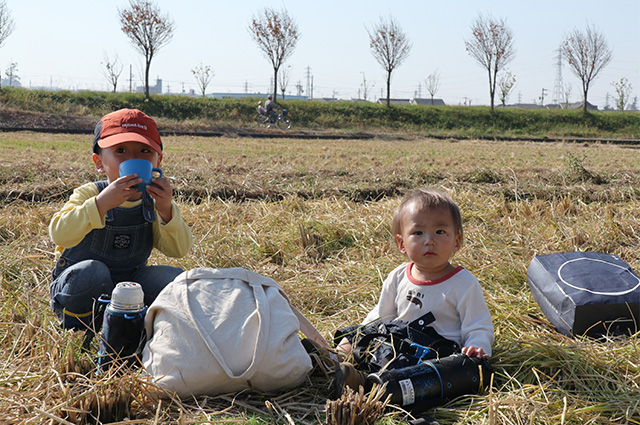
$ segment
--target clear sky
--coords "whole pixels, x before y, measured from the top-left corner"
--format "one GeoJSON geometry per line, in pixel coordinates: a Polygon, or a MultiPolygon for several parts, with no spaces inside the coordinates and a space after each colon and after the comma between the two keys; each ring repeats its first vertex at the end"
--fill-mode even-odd
{"type": "MultiPolygon", "coordinates": [[[[298,25],[302,37],[289,61],[291,78],[288,93],[295,94],[298,81],[306,91],[308,73],[313,76],[314,97],[357,98],[365,76],[372,89],[370,97],[379,98],[385,85],[384,71],[372,55],[369,47],[367,29],[384,17],[392,16],[401,26],[412,43],[411,56],[393,73],[391,98],[430,97],[424,85],[428,75],[437,72],[440,76],[440,87],[435,97],[451,105],[469,103],[476,105],[489,103],[487,72],[466,52],[464,42],[471,37],[470,26],[478,13],[504,19],[514,33],[516,54],[508,68],[517,80],[508,102],[539,103],[542,92],[546,88],[544,104],[552,102],[557,72],[556,51],[564,37],[574,29],[584,30],[589,23],[604,34],[613,52],[613,60],[593,82],[588,100],[603,109],[609,93],[609,104],[613,104],[614,88],[611,83],[627,77],[633,88],[632,96],[640,96],[640,0],[539,0],[526,2],[515,0],[344,0],[340,1],[276,0],[269,2],[254,0],[156,0],[156,4],[175,21],[176,29],[173,40],[158,52],[151,65],[152,82],[158,77],[164,80],[164,90],[176,93],[199,89],[191,70],[201,63],[212,67],[215,75],[206,92],[267,92],[273,71],[251,38],[247,29],[252,16],[265,7],[286,8],[298,25]]],[[[65,89],[110,90],[101,65],[106,54],[112,59],[117,56],[125,68],[120,79],[119,91],[129,90],[129,68],[133,71],[134,86],[141,85],[144,61],[120,29],[117,10],[128,6],[128,1],[46,0],[6,0],[16,25],[15,30],[0,48],[0,67],[3,73],[11,62],[16,63],[23,87],[52,86],[65,89]]],[[[571,101],[581,100],[581,83],[564,63],[561,73],[564,84],[571,84],[571,101]]]]}

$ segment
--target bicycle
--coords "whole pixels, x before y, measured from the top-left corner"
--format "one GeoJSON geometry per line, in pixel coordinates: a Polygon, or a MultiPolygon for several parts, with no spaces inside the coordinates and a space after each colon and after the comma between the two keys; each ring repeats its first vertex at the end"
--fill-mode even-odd
{"type": "Polygon", "coordinates": [[[282,130],[286,130],[290,129],[292,125],[292,121],[288,116],[288,110],[283,108],[274,120],[269,115],[259,113],[256,119],[257,122],[260,127],[269,128],[274,125],[282,130]]]}

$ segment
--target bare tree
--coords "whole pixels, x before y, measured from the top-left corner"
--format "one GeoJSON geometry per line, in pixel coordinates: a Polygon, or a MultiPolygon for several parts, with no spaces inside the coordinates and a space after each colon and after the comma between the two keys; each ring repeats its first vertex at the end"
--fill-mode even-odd
{"type": "Polygon", "coordinates": [[[15,29],[15,24],[7,5],[5,0],[1,0],[0,3],[0,46],[2,46],[8,37],[15,29]]]}
{"type": "Polygon", "coordinates": [[[566,83],[564,87],[563,98],[564,96],[565,109],[568,109],[570,104],[570,99],[572,91],[572,87],[570,83],[566,83]]]}
{"type": "Polygon", "coordinates": [[[212,70],[210,66],[206,66],[201,63],[197,66],[191,70],[192,73],[196,79],[201,92],[203,97],[205,97],[207,87],[210,83],[212,79],[215,75],[212,70]]]}
{"type": "Polygon", "coordinates": [[[253,17],[249,25],[248,29],[252,38],[256,43],[264,55],[271,63],[274,72],[273,79],[273,98],[275,102],[277,96],[278,72],[280,68],[292,54],[301,35],[295,22],[285,9],[279,11],[269,8],[265,8],[258,15],[253,17]]]}
{"type": "Polygon", "coordinates": [[[587,113],[587,97],[589,88],[591,83],[605,66],[609,64],[612,58],[612,52],[603,34],[589,24],[586,31],[582,32],[576,29],[567,36],[566,36],[561,45],[562,54],[572,71],[582,81],[583,101],[583,111],[587,113]]]}
{"type": "Polygon", "coordinates": [[[620,81],[611,83],[614,88],[616,92],[616,96],[615,100],[617,109],[623,111],[629,102],[632,88],[632,86],[627,78],[621,78],[620,81]]]}
{"type": "Polygon", "coordinates": [[[104,61],[100,63],[103,65],[103,73],[109,82],[112,87],[112,92],[115,93],[117,89],[118,80],[123,70],[123,65],[119,63],[119,59],[117,53],[113,60],[110,59],[107,53],[104,53],[104,61]]]}
{"type": "Polygon", "coordinates": [[[16,62],[11,62],[9,66],[7,68],[5,72],[5,75],[7,78],[8,83],[9,87],[14,87],[14,83],[17,87],[21,87],[20,78],[17,74],[18,69],[17,64],[16,62]]]}
{"type": "Polygon", "coordinates": [[[411,43],[397,22],[391,17],[387,18],[381,18],[379,23],[375,24],[371,30],[367,29],[372,53],[375,58],[387,73],[386,87],[387,85],[387,106],[390,106],[390,89],[392,72],[408,57],[411,49],[411,43]]]}
{"type": "Polygon", "coordinates": [[[505,19],[495,19],[491,16],[487,17],[479,14],[474,21],[471,27],[472,33],[472,38],[465,41],[466,49],[473,58],[488,71],[491,108],[493,111],[498,72],[515,57],[514,40],[511,29],[506,24],[505,19]]]}
{"type": "Polygon", "coordinates": [[[434,97],[439,89],[440,77],[439,72],[435,72],[428,75],[425,81],[426,89],[430,93],[431,99],[431,105],[435,104],[434,103],[434,97]]]}
{"type": "Polygon", "coordinates": [[[8,8],[5,0],[1,0],[0,3],[0,46],[2,46],[9,35],[13,32],[15,28],[15,24],[8,8]]]}
{"type": "Polygon", "coordinates": [[[368,99],[368,95],[375,85],[375,82],[371,84],[368,83],[364,72],[362,72],[363,81],[361,85],[361,86],[363,90],[363,98],[366,102],[368,99]]]}
{"type": "Polygon", "coordinates": [[[289,64],[289,66],[282,68],[282,69],[279,75],[279,79],[278,84],[280,85],[280,89],[282,94],[282,99],[285,99],[285,93],[290,80],[291,72],[291,67],[289,64]]]}
{"type": "Polygon", "coordinates": [[[506,102],[512,89],[515,86],[516,80],[515,76],[508,70],[506,72],[502,73],[498,80],[499,98],[503,107],[506,107],[506,102]]]}
{"type": "Polygon", "coordinates": [[[167,15],[162,15],[160,10],[153,2],[146,0],[129,0],[129,9],[118,10],[121,25],[121,29],[130,40],[133,45],[145,58],[145,68],[144,89],[146,99],[149,99],[149,73],[151,61],[160,48],[167,44],[172,39],[175,27],[173,20],[167,15]]]}

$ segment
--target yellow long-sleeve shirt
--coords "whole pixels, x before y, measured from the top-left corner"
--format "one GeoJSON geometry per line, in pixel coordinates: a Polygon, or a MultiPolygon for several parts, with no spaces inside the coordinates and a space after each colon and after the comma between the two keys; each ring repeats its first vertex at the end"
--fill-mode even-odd
{"type": "MultiPolygon", "coordinates": [[[[58,259],[66,247],[70,248],[81,242],[88,233],[95,229],[105,228],[105,217],[99,214],[95,199],[100,192],[94,183],[88,183],[75,189],[68,202],[53,217],[49,226],[49,233],[51,238],[56,245],[55,254],[58,259]]],[[[172,220],[166,224],[156,211],[157,220],[153,224],[153,233],[154,247],[169,257],[182,257],[187,254],[193,243],[191,231],[181,216],[177,205],[172,204],[172,220]]],[[[133,208],[143,201],[125,202],[120,206],[124,208],[133,208]]]]}

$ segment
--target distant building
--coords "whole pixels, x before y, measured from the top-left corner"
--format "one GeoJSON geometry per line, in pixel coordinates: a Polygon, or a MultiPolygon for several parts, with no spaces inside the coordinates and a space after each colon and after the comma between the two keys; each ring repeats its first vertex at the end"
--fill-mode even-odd
{"type": "MultiPolygon", "coordinates": [[[[162,80],[163,79],[157,78],[155,86],[149,86],[149,94],[162,94],[162,80]]],[[[135,89],[137,93],[144,93],[144,86],[139,86],[135,89]]]]}
{"type": "Polygon", "coordinates": [[[440,99],[430,99],[432,98],[427,99],[415,98],[416,99],[411,99],[411,104],[414,105],[420,105],[439,106],[445,106],[444,100],[440,99]]]}
{"type": "MultiPolygon", "coordinates": [[[[508,105],[504,106],[507,108],[533,109],[569,109],[574,110],[583,108],[583,102],[575,102],[567,105],[566,103],[556,104],[551,104],[541,105],[533,103],[530,104],[520,103],[508,105]]],[[[587,110],[598,110],[598,107],[587,102],[587,110]]],[[[500,104],[496,107],[502,107],[500,104]]]]}
{"type": "Polygon", "coordinates": [[[1,78],[0,81],[2,87],[7,87],[20,88],[22,87],[19,76],[13,76],[13,78],[1,78]]]}
{"type": "MultiPolygon", "coordinates": [[[[540,105],[533,103],[517,103],[515,104],[506,105],[503,107],[508,108],[531,109],[541,109],[544,107],[540,105]]],[[[502,105],[496,105],[496,107],[502,107],[502,105]]]]}
{"type": "MultiPolygon", "coordinates": [[[[425,105],[442,106],[446,105],[442,99],[420,98],[407,99],[391,98],[390,103],[394,105],[425,105]]],[[[379,98],[376,103],[382,104],[386,104],[386,98],[379,98]]]]}
{"type": "Polygon", "coordinates": [[[416,105],[426,105],[441,106],[445,106],[445,102],[441,99],[421,98],[415,98],[410,100],[410,103],[416,105]]]}
{"type": "MultiPolygon", "coordinates": [[[[570,103],[567,109],[583,109],[584,104],[585,103],[581,101],[581,102],[570,103]]],[[[598,107],[588,102],[587,103],[587,109],[590,110],[598,110],[598,107]]],[[[567,104],[563,104],[564,107],[567,104]]]]}
{"type": "MultiPolygon", "coordinates": [[[[245,98],[249,97],[254,98],[266,98],[269,94],[261,93],[234,93],[231,92],[227,93],[210,93],[205,96],[212,98],[245,98]]],[[[283,100],[309,100],[306,96],[291,95],[287,94],[283,100]]],[[[281,94],[279,94],[275,101],[282,100],[281,94]]]]}
{"type": "MultiPolygon", "coordinates": [[[[396,105],[411,105],[411,99],[397,99],[391,98],[389,103],[396,105]]],[[[385,104],[387,103],[387,99],[385,98],[378,98],[377,103],[381,104],[385,104]]]]}

